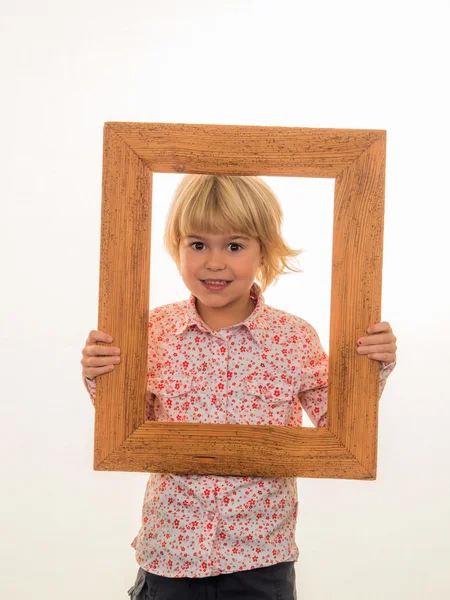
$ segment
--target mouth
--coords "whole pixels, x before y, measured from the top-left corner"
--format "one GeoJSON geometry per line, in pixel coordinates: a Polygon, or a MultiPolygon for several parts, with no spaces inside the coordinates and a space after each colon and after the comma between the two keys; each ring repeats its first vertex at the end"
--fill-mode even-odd
{"type": "MultiPolygon", "coordinates": [[[[209,283],[209,284],[204,280],[200,280],[205,287],[210,290],[221,290],[226,288],[231,282],[232,281],[226,281],[225,283],[219,284],[213,284],[209,283]]],[[[214,280],[209,280],[212,281],[214,280]]]]}

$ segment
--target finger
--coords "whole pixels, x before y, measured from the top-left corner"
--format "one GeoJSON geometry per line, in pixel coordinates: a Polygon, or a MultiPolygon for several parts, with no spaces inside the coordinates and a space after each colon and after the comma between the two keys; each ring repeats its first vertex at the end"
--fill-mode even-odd
{"type": "Polygon", "coordinates": [[[375,333],[386,332],[392,331],[389,323],[387,322],[379,322],[381,323],[376,323],[368,327],[367,332],[367,333],[371,334],[375,333]]]}
{"type": "Polygon", "coordinates": [[[394,337],[389,333],[380,333],[378,334],[373,334],[367,337],[360,338],[363,344],[358,344],[358,346],[364,346],[378,344],[376,345],[383,344],[390,344],[394,343],[394,337]]]}
{"type": "Polygon", "coordinates": [[[395,359],[395,355],[394,355],[390,353],[376,353],[374,354],[367,355],[369,359],[381,361],[388,363],[393,362],[395,359]]]}
{"type": "Polygon", "coordinates": [[[83,355],[88,356],[105,356],[120,355],[121,352],[119,348],[113,346],[105,345],[90,345],[92,346],[87,346],[82,350],[83,355]]]}
{"type": "Polygon", "coordinates": [[[391,344],[371,345],[366,344],[365,346],[358,346],[357,349],[358,354],[371,354],[375,352],[389,353],[393,353],[395,350],[395,346],[391,344]]]}
{"type": "Polygon", "coordinates": [[[82,362],[83,366],[87,368],[100,367],[108,366],[114,364],[119,364],[121,361],[120,356],[98,356],[100,357],[86,356],[82,362]]]}
{"type": "Polygon", "coordinates": [[[95,368],[83,369],[82,374],[86,377],[90,379],[93,379],[106,373],[113,371],[116,367],[113,365],[103,367],[99,368],[95,368]]]}
{"type": "Polygon", "coordinates": [[[112,356],[121,354],[120,348],[115,347],[106,345],[93,345],[91,346],[86,346],[82,349],[82,353],[84,357],[97,356],[112,356]]]}
{"type": "Polygon", "coordinates": [[[112,370],[120,363],[120,356],[104,356],[98,357],[84,356],[82,360],[80,361],[82,366],[82,374],[87,377],[92,379],[97,376],[112,370]]]}
{"type": "Polygon", "coordinates": [[[107,343],[111,343],[113,340],[112,336],[104,332],[96,330],[91,330],[86,341],[86,345],[90,345],[99,342],[107,343]]]}

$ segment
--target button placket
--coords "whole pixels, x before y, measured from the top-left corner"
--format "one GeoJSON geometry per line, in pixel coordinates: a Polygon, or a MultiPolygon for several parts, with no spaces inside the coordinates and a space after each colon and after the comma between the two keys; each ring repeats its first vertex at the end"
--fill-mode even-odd
{"type": "MultiPolygon", "coordinates": [[[[219,348],[224,346],[225,344],[226,346],[226,342],[221,336],[217,335],[213,337],[219,348]]],[[[223,397],[219,397],[216,393],[216,398],[212,400],[212,403],[219,409],[223,402],[223,397]]],[[[222,355],[219,351],[219,355],[222,356],[222,355]]]]}

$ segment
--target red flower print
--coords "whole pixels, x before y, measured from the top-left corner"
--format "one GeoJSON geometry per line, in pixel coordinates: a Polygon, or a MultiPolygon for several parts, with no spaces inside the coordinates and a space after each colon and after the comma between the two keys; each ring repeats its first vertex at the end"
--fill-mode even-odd
{"type": "MultiPolygon", "coordinates": [[[[155,403],[149,397],[149,420],[179,422],[187,421],[260,425],[284,425],[301,428],[303,409],[317,422],[321,413],[327,412],[327,356],[316,344],[316,336],[307,321],[264,304],[249,319],[248,327],[227,327],[226,343],[218,345],[214,334],[199,323],[195,303],[191,300],[161,306],[149,311],[147,384],[156,397],[155,403]],[[295,401],[296,410],[283,401],[286,386],[300,387],[304,383],[305,395],[295,401]],[[261,386],[260,393],[247,394],[247,382],[261,386]],[[173,377],[175,395],[162,394],[173,377]],[[260,403],[258,396],[268,389],[272,395],[260,403]],[[192,379],[196,389],[190,389],[181,379],[192,379]]],[[[296,504],[295,485],[282,478],[152,473],[147,486],[140,530],[132,544],[140,565],[159,575],[175,577],[205,577],[209,575],[253,569],[282,561],[296,560],[295,528],[296,504]],[[208,519],[209,512],[218,509],[220,517],[217,521],[208,519]]],[[[321,422],[323,428],[327,425],[325,417],[321,422]]]]}

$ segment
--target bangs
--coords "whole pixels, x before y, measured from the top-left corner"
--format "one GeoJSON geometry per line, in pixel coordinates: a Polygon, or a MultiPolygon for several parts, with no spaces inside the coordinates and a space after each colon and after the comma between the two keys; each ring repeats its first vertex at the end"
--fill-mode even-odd
{"type": "Polygon", "coordinates": [[[255,238],[259,237],[253,221],[250,206],[246,206],[237,192],[231,188],[225,191],[214,185],[209,190],[204,188],[200,189],[197,194],[190,198],[180,213],[179,227],[181,236],[204,233],[208,234],[243,233],[255,238]]]}

